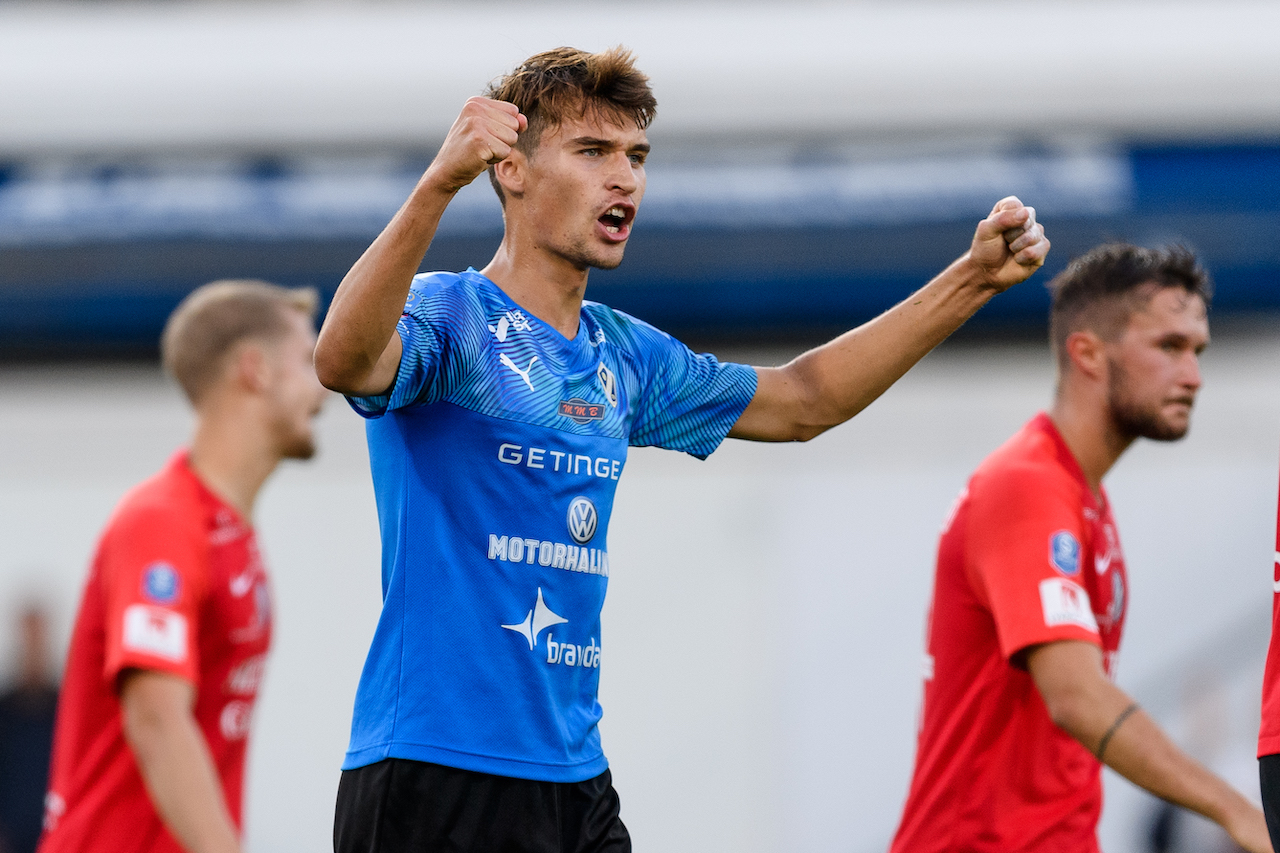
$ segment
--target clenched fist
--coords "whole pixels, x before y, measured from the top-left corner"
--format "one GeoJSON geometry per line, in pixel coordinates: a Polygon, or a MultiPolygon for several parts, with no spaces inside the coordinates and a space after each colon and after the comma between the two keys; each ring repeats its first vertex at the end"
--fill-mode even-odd
{"type": "Polygon", "coordinates": [[[1035,221],[1035,209],[1024,205],[1017,197],[1009,196],[999,201],[986,219],[979,223],[968,255],[970,262],[979,268],[987,282],[998,291],[1003,291],[1027,278],[1042,266],[1050,247],[1042,225],[1035,221]]]}
{"type": "Polygon", "coordinates": [[[476,96],[469,99],[450,129],[440,150],[427,172],[427,178],[436,182],[444,189],[453,192],[469,184],[492,164],[501,161],[509,155],[519,136],[527,127],[527,118],[511,103],[476,96]]]}

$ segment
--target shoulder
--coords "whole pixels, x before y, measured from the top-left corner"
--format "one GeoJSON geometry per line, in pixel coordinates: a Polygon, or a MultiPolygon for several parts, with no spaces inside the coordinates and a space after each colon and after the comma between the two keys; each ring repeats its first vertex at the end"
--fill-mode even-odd
{"type": "Polygon", "coordinates": [[[675,347],[684,348],[682,344],[672,336],[650,324],[625,312],[597,302],[584,301],[582,311],[590,319],[598,337],[603,336],[604,341],[614,344],[633,353],[640,353],[652,350],[675,347]]]}
{"type": "Polygon", "coordinates": [[[422,298],[427,298],[442,293],[456,292],[470,288],[473,284],[464,273],[445,271],[420,272],[412,278],[410,292],[422,298]]]}
{"type": "Polygon", "coordinates": [[[438,271],[417,274],[413,279],[403,312],[423,319],[446,312],[448,316],[455,316],[460,309],[480,309],[484,301],[483,289],[476,277],[463,273],[438,271]]]}
{"type": "Polygon", "coordinates": [[[104,533],[104,543],[122,537],[152,536],[171,540],[183,536],[199,537],[206,526],[206,510],[200,498],[199,490],[193,481],[172,465],[137,485],[124,495],[114,510],[104,533]]]}
{"type": "Polygon", "coordinates": [[[1013,508],[1037,506],[1047,502],[1076,504],[1082,501],[1081,487],[1071,473],[1062,466],[1048,437],[1036,431],[1024,428],[986,458],[973,475],[969,487],[970,501],[977,504],[998,504],[1013,508]]]}

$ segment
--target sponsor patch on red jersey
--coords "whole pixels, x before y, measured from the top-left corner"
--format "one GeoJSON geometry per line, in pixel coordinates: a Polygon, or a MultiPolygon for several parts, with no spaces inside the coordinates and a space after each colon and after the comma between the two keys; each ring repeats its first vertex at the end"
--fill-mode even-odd
{"type": "Polygon", "coordinates": [[[1039,588],[1045,623],[1049,627],[1064,625],[1077,625],[1088,630],[1096,632],[1098,628],[1089,597],[1083,587],[1071,581],[1060,578],[1049,578],[1040,582],[1039,588]]]}
{"type": "Polygon", "coordinates": [[[126,608],[123,615],[123,647],[135,651],[139,651],[177,662],[185,661],[188,653],[188,619],[183,615],[164,608],[135,603],[126,608]]]}

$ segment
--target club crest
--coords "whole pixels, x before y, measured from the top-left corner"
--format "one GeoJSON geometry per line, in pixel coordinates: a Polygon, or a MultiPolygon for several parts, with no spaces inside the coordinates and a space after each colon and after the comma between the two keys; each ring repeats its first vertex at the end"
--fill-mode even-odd
{"type": "Polygon", "coordinates": [[[611,407],[616,408],[618,404],[617,389],[615,375],[610,369],[601,362],[598,367],[597,372],[597,376],[601,389],[605,395],[608,402],[611,407]]]}

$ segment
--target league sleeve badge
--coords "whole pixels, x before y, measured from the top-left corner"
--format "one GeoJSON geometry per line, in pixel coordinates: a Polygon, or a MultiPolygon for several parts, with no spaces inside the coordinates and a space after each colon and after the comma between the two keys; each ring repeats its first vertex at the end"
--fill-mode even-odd
{"type": "Polygon", "coordinates": [[[169,564],[161,560],[152,564],[144,571],[142,581],[142,592],[145,598],[154,603],[164,605],[171,604],[177,600],[180,589],[180,578],[176,570],[169,564]]]}
{"type": "Polygon", "coordinates": [[[1078,574],[1080,567],[1080,543],[1071,532],[1063,530],[1054,533],[1050,538],[1049,547],[1049,559],[1051,566],[1063,575],[1072,576],[1078,574]]]}

